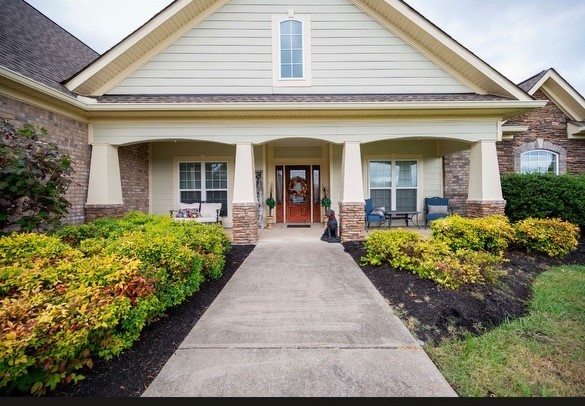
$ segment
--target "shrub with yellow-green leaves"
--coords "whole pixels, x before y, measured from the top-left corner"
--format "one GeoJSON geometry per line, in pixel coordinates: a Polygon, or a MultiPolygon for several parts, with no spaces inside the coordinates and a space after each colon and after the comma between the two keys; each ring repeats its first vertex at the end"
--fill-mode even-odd
{"type": "Polygon", "coordinates": [[[131,346],[146,325],[163,315],[166,309],[180,303],[195,292],[206,277],[217,278],[221,275],[230,244],[229,237],[221,227],[193,222],[174,222],[166,216],[131,213],[120,219],[103,219],[80,226],[69,226],[52,236],[33,234],[11,234],[0,239],[0,393],[27,392],[40,396],[61,383],[84,379],[78,371],[92,364],[92,358],[99,357],[109,360],[131,346]]]}
{"type": "Polygon", "coordinates": [[[577,249],[580,230],[578,226],[567,221],[557,218],[546,219],[534,218],[526,218],[515,223],[514,227],[516,234],[516,243],[518,247],[527,251],[527,253],[538,253],[553,257],[562,257],[577,249]]]}
{"type": "Polygon", "coordinates": [[[480,218],[465,218],[458,215],[453,215],[436,220],[431,223],[431,229],[433,238],[445,242],[454,251],[461,249],[476,251],[478,250],[487,251],[496,255],[501,255],[514,240],[515,234],[514,229],[508,218],[502,215],[493,215],[480,218]]]}
{"type": "Polygon", "coordinates": [[[151,286],[140,274],[139,261],[115,256],[84,257],[81,253],[61,242],[57,238],[34,234],[17,234],[0,238],[0,392],[27,391],[39,396],[54,388],[61,382],[77,381],[83,377],[75,373],[81,368],[92,365],[92,348],[97,348],[113,340],[121,322],[131,310],[133,301],[151,294],[151,286]]]}
{"type": "Polygon", "coordinates": [[[366,253],[361,259],[362,264],[379,265],[387,263],[397,270],[411,272],[423,278],[429,279],[449,288],[455,289],[465,284],[480,283],[493,283],[506,272],[502,270],[503,256],[481,250],[475,251],[464,249],[453,250],[446,242],[439,239],[424,237],[414,231],[398,229],[394,230],[374,231],[364,240],[364,246],[366,253]]]}

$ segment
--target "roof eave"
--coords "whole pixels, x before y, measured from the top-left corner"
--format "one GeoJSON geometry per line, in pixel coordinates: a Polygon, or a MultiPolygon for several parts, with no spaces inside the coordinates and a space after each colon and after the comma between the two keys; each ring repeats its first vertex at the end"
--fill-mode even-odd
{"type": "Polygon", "coordinates": [[[447,117],[471,116],[476,117],[487,116],[507,119],[543,107],[547,101],[514,101],[496,102],[492,101],[478,102],[402,103],[332,103],[328,102],[298,103],[217,103],[201,104],[179,103],[107,103],[87,104],[86,108],[91,117],[96,118],[110,116],[170,116],[174,115],[190,117],[194,115],[201,116],[227,116],[250,117],[273,116],[298,116],[302,117],[351,115],[356,116],[425,116],[429,115],[447,117]]]}

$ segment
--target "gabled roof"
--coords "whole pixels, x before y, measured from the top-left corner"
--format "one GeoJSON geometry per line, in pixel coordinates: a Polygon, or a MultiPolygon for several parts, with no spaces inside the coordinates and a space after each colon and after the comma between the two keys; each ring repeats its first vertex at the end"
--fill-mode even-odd
{"type": "Polygon", "coordinates": [[[0,0],[0,66],[63,92],[71,93],[61,83],[97,58],[99,54],[34,8],[23,0],[0,0]]]}
{"type": "MultiPolygon", "coordinates": [[[[524,101],[533,99],[515,85],[420,14],[401,0],[348,0],[353,4],[433,61],[444,68],[452,75],[479,94],[490,94],[524,101]]],[[[66,82],[66,86],[71,90],[86,96],[100,96],[104,94],[116,84],[192,28],[226,4],[230,0],[176,0],[141,27],[128,36],[83,70],[66,82]]]]}
{"type": "Polygon", "coordinates": [[[585,121],[585,98],[580,94],[552,68],[541,72],[517,85],[529,94],[534,95],[539,89],[568,116],[572,120],[578,122],[585,121]]]}

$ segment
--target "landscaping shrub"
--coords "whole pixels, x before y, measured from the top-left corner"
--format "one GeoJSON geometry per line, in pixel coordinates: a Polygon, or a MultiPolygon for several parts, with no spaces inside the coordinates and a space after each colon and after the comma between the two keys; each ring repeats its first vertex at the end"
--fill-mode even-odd
{"type": "Polygon", "coordinates": [[[4,118],[0,119],[0,234],[17,230],[22,231],[45,231],[61,225],[61,219],[67,215],[70,204],[64,197],[71,181],[72,169],[72,163],[69,155],[65,153],[55,144],[46,141],[47,135],[46,129],[42,128],[38,130],[32,126],[26,125],[18,130],[4,118]]]}
{"type": "Polygon", "coordinates": [[[480,250],[489,252],[496,255],[502,255],[503,251],[507,249],[510,243],[513,242],[515,234],[514,229],[507,217],[500,215],[493,215],[480,218],[465,218],[458,215],[453,215],[432,221],[431,223],[432,237],[437,240],[443,241],[454,251],[462,249],[475,251],[480,250]]]}
{"type": "Polygon", "coordinates": [[[532,173],[530,174],[505,174],[501,178],[503,197],[506,201],[505,213],[513,223],[528,218],[559,218],[577,225],[583,230],[585,226],[585,174],[575,175],[570,174],[562,175],[532,173]]]}
{"type": "Polygon", "coordinates": [[[0,393],[25,390],[40,396],[58,384],[83,379],[76,371],[92,364],[92,357],[110,359],[131,346],[145,326],[164,314],[165,310],[180,303],[197,291],[204,279],[221,277],[227,251],[230,246],[229,237],[220,226],[191,222],[176,222],[166,217],[133,212],[120,219],[102,219],[80,226],[69,226],[51,235],[14,233],[0,238],[0,326],[2,334],[0,345],[0,393]]]}
{"type": "Polygon", "coordinates": [[[398,230],[374,231],[364,240],[364,248],[366,253],[361,259],[362,264],[379,265],[387,261],[394,269],[414,273],[423,278],[430,279],[444,286],[455,289],[465,284],[478,283],[494,283],[498,277],[505,274],[501,267],[503,260],[502,256],[485,251],[476,251],[458,248],[454,251],[444,240],[433,238],[427,239],[414,231],[398,230]]]}
{"type": "Polygon", "coordinates": [[[579,226],[557,218],[550,219],[528,218],[514,224],[516,235],[516,242],[519,247],[526,250],[529,253],[540,253],[552,257],[562,257],[577,249],[578,245],[579,231],[579,226]]]}
{"type": "Polygon", "coordinates": [[[138,261],[114,256],[85,257],[56,238],[34,234],[21,235],[15,234],[0,238],[0,327],[2,334],[0,345],[0,392],[10,393],[14,390],[23,392],[29,390],[32,394],[41,395],[48,389],[52,390],[61,382],[76,381],[83,378],[74,371],[92,365],[92,348],[113,344],[120,321],[130,313],[133,300],[150,294],[148,283],[141,277],[138,261]],[[17,253],[25,253],[20,259],[14,260],[17,253]]]}

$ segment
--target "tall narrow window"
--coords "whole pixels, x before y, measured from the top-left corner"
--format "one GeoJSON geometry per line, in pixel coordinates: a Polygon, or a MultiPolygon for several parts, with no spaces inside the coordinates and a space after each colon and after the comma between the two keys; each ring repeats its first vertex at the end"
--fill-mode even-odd
{"type": "Polygon", "coordinates": [[[370,182],[369,180],[370,192],[370,197],[372,200],[374,207],[385,207],[387,211],[391,210],[392,192],[392,163],[389,161],[371,161],[369,166],[370,182]]]}
{"type": "Polygon", "coordinates": [[[303,25],[301,21],[293,20],[285,20],[280,23],[280,75],[281,79],[301,79],[304,77],[303,48],[303,25]]]}
{"type": "Polygon", "coordinates": [[[312,61],[311,50],[311,20],[309,15],[297,14],[292,10],[288,10],[288,14],[272,15],[272,57],[273,85],[275,88],[282,87],[307,87],[311,86],[311,65],[312,61]]]}
{"type": "Polygon", "coordinates": [[[545,150],[534,150],[532,151],[526,152],[521,155],[521,173],[545,173],[558,174],[558,154],[545,150]]]}
{"type": "Polygon", "coordinates": [[[227,216],[228,210],[227,164],[226,162],[179,162],[179,203],[191,203],[199,201],[222,202],[222,216],[227,216]]]}

